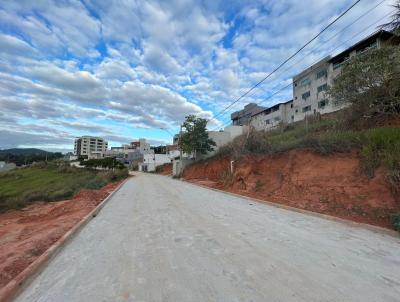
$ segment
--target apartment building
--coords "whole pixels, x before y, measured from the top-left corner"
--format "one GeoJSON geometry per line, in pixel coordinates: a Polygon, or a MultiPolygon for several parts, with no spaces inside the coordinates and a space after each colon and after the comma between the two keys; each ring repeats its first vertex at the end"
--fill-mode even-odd
{"type": "Polygon", "coordinates": [[[338,104],[328,98],[327,91],[334,83],[336,77],[340,74],[343,64],[355,56],[360,55],[371,49],[379,48],[388,43],[399,43],[398,39],[394,42],[392,33],[384,30],[379,30],[338,54],[332,57],[328,56],[293,77],[293,100],[260,110],[249,110],[249,108],[256,108],[257,105],[252,103],[245,106],[243,110],[232,113],[231,118],[233,125],[246,121],[251,121],[251,125],[258,130],[270,130],[275,128],[280,124],[288,124],[299,121],[304,120],[308,115],[321,114],[321,115],[337,111],[343,108],[343,105],[338,104]]]}
{"type": "Polygon", "coordinates": [[[355,56],[359,55],[370,49],[379,48],[387,42],[393,37],[392,33],[382,30],[380,30],[360,41],[342,52],[333,57],[328,56],[300,73],[293,77],[293,93],[294,117],[294,121],[301,121],[308,115],[329,113],[337,111],[343,108],[343,106],[335,103],[327,97],[326,92],[334,83],[335,78],[340,74],[343,64],[355,56]]]}
{"type": "Polygon", "coordinates": [[[293,96],[294,118],[295,122],[303,120],[307,115],[314,114],[318,112],[322,114],[335,111],[340,109],[327,100],[326,92],[330,84],[328,80],[328,76],[330,63],[330,55],[305,70],[293,78],[293,96]]]}
{"type": "Polygon", "coordinates": [[[275,128],[282,124],[289,124],[294,122],[294,111],[293,100],[290,100],[286,102],[279,103],[260,112],[252,116],[250,124],[252,126],[257,130],[270,130],[275,128]]]}
{"type": "Polygon", "coordinates": [[[232,125],[237,126],[249,125],[248,124],[252,116],[266,109],[266,107],[258,106],[257,104],[253,103],[249,103],[241,110],[232,113],[231,115],[232,125]]]}
{"type": "Polygon", "coordinates": [[[88,136],[83,136],[75,139],[74,148],[74,155],[77,156],[88,158],[97,158],[102,157],[102,154],[107,150],[108,146],[108,142],[102,138],[98,137],[88,136]]]}

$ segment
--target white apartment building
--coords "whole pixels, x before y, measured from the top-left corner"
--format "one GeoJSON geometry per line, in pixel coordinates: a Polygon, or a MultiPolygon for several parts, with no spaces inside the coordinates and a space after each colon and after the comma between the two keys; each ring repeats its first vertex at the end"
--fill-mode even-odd
{"type": "Polygon", "coordinates": [[[277,104],[258,113],[253,116],[250,122],[251,127],[252,126],[257,130],[271,130],[277,127],[282,124],[289,124],[294,122],[294,111],[293,100],[277,104]]]}
{"type": "Polygon", "coordinates": [[[108,142],[102,138],[98,137],[88,136],[83,136],[75,139],[74,148],[74,155],[79,157],[80,156],[88,158],[97,158],[102,157],[102,154],[107,150],[108,146],[108,142]]]}
{"type": "Polygon", "coordinates": [[[314,114],[318,112],[322,114],[333,112],[340,109],[327,99],[326,92],[330,84],[328,75],[330,63],[330,57],[328,56],[305,70],[293,78],[293,96],[294,118],[295,122],[303,120],[308,115],[314,114]]]}
{"type": "Polygon", "coordinates": [[[301,121],[308,115],[312,115],[317,113],[324,114],[334,112],[343,108],[343,105],[339,106],[327,97],[326,92],[334,83],[334,79],[340,74],[343,64],[353,57],[361,54],[370,49],[379,48],[389,40],[394,35],[384,30],[380,30],[360,41],[349,48],[338,54],[333,57],[328,56],[300,73],[293,78],[293,92],[294,116],[294,121],[301,121]]]}
{"type": "MultiPolygon", "coordinates": [[[[340,53],[332,57],[328,56],[293,77],[293,100],[284,103],[280,103],[268,108],[255,112],[249,117],[249,110],[236,111],[231,116],[233,126],[238,123],[238,118],[242,112],[246,111],[245,119],[257,130],[270,130],[274,129],[281,124],[288,124],[303,120],[309,115],[320,114],[322,115],[340,110],[344,106],[335,103],[327,97],[326,91],[334,84],[335,78],[340,74],[343,64],[353,57],[361,54],[370,49],[379,48],[386,43],[389,43],[394,34],[383,30],[379,30],[340,53]]],[[[251,104],[244,107],[253,108],[255,104],[251,104]]]]}

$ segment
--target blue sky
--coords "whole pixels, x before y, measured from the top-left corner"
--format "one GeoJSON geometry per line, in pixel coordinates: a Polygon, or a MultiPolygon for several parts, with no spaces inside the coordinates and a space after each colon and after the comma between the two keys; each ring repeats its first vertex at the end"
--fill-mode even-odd
{"type": "Polygon", "coordinates": [[[209,128],[213,129],[228,124],[231,112],[239,109],[249,102],[256,102],[266,106],[290,99],[292,92],[290,87],[271,97],[276,91],[290,83],[293,75],[327,55],[336,53],[376,30],[378,25],[388,21],[393,0],[364,0],[327,32],[256,90],[216,119],[212,118],[226,106],[272,70],[352,3],[348,0],[221,1],[215,0],[193,1],[110,1],[106,0],[58,1],[13,1],[3,0],[0,4],[0,148],[23,147],[35,147],[51,150],[72,150],[74,136],[93,135],[105,137],[114,146],[142,137],[149,139],[154,144],[171,142],[171,136],[163,128],[175,133],[186,115],[193,114],[209,119],[209,128]],[[350,26],[351,23],[371,9],[369,13],[350,26]]]}

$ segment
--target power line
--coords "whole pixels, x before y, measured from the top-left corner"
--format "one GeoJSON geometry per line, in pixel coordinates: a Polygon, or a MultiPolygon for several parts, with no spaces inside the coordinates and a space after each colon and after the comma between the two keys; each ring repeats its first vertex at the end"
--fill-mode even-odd
{"type": "Polygon", "coordinates": [[[341,33],[348,29],[349,28],[358,21],[382,4],[388,0],[382,0],[362,14],[350,23],[335,34],[330,37],[317,46],[308,51],[308,52],[297,61],[289,66],[283,70],[280,74],[282,74],[288,70],[289,70],[294,66],[298,64],[304,60],[307,56],[319,49],[325,44],[330,41],[341,33]]]}
{"type": "Polygon", "coordinates": [[[219,116],[233,105],[244,97],[256,88],[266,80],[283,66],[306,47],[316,39],[324,32],[335,23],[340,19],[356,5],[362,0],[357,0],[348,8],[336,18],[326,26],[315,36],[289,57],[277,67],[266,76],[260,81],[254,85],[248,90],[238,98],[231,103],[231,104],[226,107],[219,113],[213,118],[215,118],[219,116]]]}
{"type": "MultiPolygon", "coordinates": [[[[392,14],[392,13],[396,11],[394,10],[386,14],[376,21],[366,27],[362,30],[357,33],[331,50],[329,52],[333,52],[337,49],[346,44],[357,36],[364,32],[371,27],[374,26],[388,16],[392,14]]],[[[260,102],[257,104],[261,104],[270,99],[277,94],[292,85],[292,83],[289,84],[281,88],[275,92],[271,95],[264,99],[260,102]]],[[[304,57],[302,59],[291,65],[290,65],[288,69],[292,67],[301,62],[304,57]]],[[[217,127],[214,130],[219,128],[224,127],[230,124],[230,119],[229,122],[225,123],[223,126],[217,127]]],[[[311,66],[325,57],[327,56],[325,55],[320,58],[314,63],[311,66]]]]}
{"type": "Polygon", "coordinates": [[[320,44],[315,47],[311,49],[297,61],[283,70],[280,74],[282,74],[286,71],[290,69],[294,66],[301,62],[309,55],[313,52],[320,49],[323,45],[330,41],[341,33],[348,29],[351,26],[368,14],[379,6],[383,4],[383,3],[388,0],[383,0],[377,4],[369,9],[354,20],[335,34],[322,42],[320,44]]]}

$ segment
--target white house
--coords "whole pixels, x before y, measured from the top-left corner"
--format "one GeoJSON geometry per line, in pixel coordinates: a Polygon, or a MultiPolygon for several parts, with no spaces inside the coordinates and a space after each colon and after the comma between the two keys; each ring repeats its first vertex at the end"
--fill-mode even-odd
{"type": "Polygon", "coordinates": [[[144,154],[142,162],[138,164],[138,167],[139,171],[144,172],[151,172],[155,171],[157,167],[163,165],[163,164],[172,163],[173,159],[169,154],[144,154]]]}

